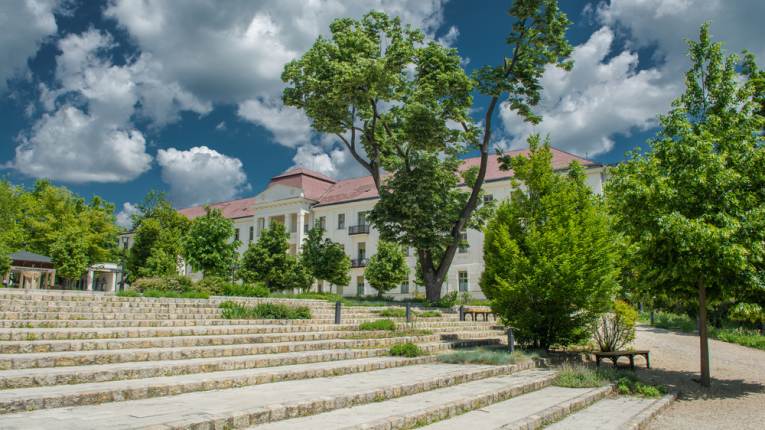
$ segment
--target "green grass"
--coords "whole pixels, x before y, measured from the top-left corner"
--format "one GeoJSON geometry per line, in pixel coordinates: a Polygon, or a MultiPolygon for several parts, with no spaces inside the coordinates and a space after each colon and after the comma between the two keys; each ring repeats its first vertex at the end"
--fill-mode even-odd
{"type": "Polygon", "coordinates": [[[202,292],[189,291],[180,295],[181,298],[198,299],[209,299],[209,294],[202,292]]]}
{"type": "MultiPolygon", "coordinates": [[[[190,291],[182,294],[172,291],[161,291],[151,289],[143,291],[143,297],[158,298],[181,298],[204,299],[209,299],[209,294],[201,292],[190,291]]],[[[117,293],[118,296],[133,297],[140,297],[141,295],[134,291],[131,290],[123,292],[126,294],[117,293]]]]}
{"type": "MultiPolygon", "coordinates": [[[[765,350],[765,336],[756,329],[734,321],[724,320],[721,322],[722,328],[716,328],[709,325],[708,330],[709,336],[725,342],[737,344],[762,350],[765,350]]],[[[680,315],[656,311],[654,314],[654,327],[678,330],[684,332],[693,332],[697,331],[696,321],[685,315],[680,315]]],[[[644,324],[650,325],[650,312],[644,312],[638,314],[638,321],[644,324]]]]}
{"type": "Polygon", "coordinates": [[[116,293],[116,296],[121,297],[141,297],[140,293],[134,290],[123,290],[125,291],[120,291],[116,293]]]}
{"type": "Polygon", "coordinates": [[[248,306],[239,304],[231,301],[220,303],[219,308],[224,309],[221,315],[223,319],[311,319],[311,313],[309,308],[304,306],[292,307],[280,304],[268,303],[262,303],[255,306],[248,306]]]}
{"type": "Polygon", "coordinates": [[[380,312],[380,315],[386,317],[404,317],[406,314],[406,310],[401,308],[388,308],[390,309],[385,309],[380,312]]]}
{"type": "Polygon", "coordinates": [[[640,382],[635,373],[630,371],[600,368],[593,368],[579,364],[573,364],[565,363],[557,368],[557,374],[553,382],[556,386],[572,388],[594,388],[607,385],[617,381],[617,389],[620,394],[644,397],[649,398],[656,398],[666,393],[666,389],[662,384],[656,387],[644,384],[640,382]]]}
{"type": "Polygon", "coordinates": [[[396,330],[396,324],[392,320],[388,319],[381,319],[383,320],[369,321],[365,322],[359,325],[359,330],[381,330],[392,331],[396,330]]]}
{"type": "Polygon", "coordinates": [[[408,342],[403,344],[398,344],[391,346],[390,351],[391,356],[398,356],[411,358],[426,355],[428,354],[413,343],[408,342]]]}
{"type": "Polygon", "coordinates": [[[437,311],[429,310],[431,311],[426,311],[418,315],[421,317],[427,318],[428,317],[441,317],[442,315],[442,313],[438,311],[437,311]]]}
{"type": "Polygon", "coordinates": [[[163,297],[163,292],[157,290],[153,290],[149,289],[151,290],[146,290],[143,292],[143,296],[146,297],[155,298],[159,298],[163,297]]]}
{"type": "Polygon", "coordinates": [[[518,350],[511,354],[506,351],[500,350],[491,350],[483,348],[478,348],[468,351],[462,351],[450,354],[442,355],[438,357],[441,362],[456,364],[476,364],[499,365],[505,365],[523,362],[540,357],[540,353],[536,351],[531,351],[523,352],[518,350]]]}

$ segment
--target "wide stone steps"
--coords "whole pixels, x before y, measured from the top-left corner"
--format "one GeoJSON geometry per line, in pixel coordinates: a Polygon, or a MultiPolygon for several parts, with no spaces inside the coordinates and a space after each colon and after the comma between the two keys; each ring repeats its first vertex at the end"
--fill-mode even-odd
{"type": "MultiPolygon", "coordinates": [[[[387,356],[389,347],[364,349],[344,349],[292,352],[255,355],[203,358],[192,358],[179,360],[132,362],[83,366],[32,368],[0,371],[0,390],[6,389],[75,384],[132,379],[139,379],[260,368],[268,368],[301,364],[338,361],[387,356]]],[[[446,341],[417,345],[429,353],[438,353],[458,348],[492,345],[498,344],[497,339],[481,339],[475,340],[446,341]]]]}
{"type": "MultiPolygon", "coordinates": [[[[4,427],[19,429],[44,428],[71,429],[123,429],[152,428],[159,429],[246,428],[252,425],[274,423],[290,426],[294,419],[301,416],[313,416],[317,421],[328,415],[323,413],[363,405],[372,405],[384,408],[392,401],[407,396],[398,405],[415,402],[414,410],[420,410],[429,397],[432,406],[445,405],[456,412],[456,405],[461,405],[468,410],[550,386],[554,373],[546,370],[521,370],[524,366],[475,366],[422,364],[334,377],[270,383],[267,388],[256,386],[236,388],[89,406],[66,407],[47,410],[8,414],[2,417],[4,427]]],[[[387,416],[396,411],[388,407],[387,416]]]]}
{"type": "MultiPolygon", "coordinates": [[[[308,320],[273,320],[269,319],[261,320],[209,319],[149,319],[139,320],[135,319],[123,320],[55,320],[21,320],[17,319],[5,320],[0,320],[0,328],[15,329],[52,328],[105,328],[178,327],[227,326],[260,324],[277,325],[334,325],[334,318],[323,320],[312,319],[308,320]]],[[[436,321],[424,318],[417,321],[418,327],[454,327],[469,324],[486,324],[495,325],[498,323],[491,321],[469,321],[461,322],[457,320],[436,321]]],[[[371,319],[351,319],[341,318],[341,324],[355,326],[371,319]]]]}

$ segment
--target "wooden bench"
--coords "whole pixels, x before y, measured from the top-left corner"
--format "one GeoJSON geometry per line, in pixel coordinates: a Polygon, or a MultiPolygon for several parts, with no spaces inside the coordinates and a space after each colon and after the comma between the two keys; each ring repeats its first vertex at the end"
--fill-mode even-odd
{"type": "Polygon", "coordinates": [[[463,317],[469,315],[467,314],[471,314],[473,322],[474,321],[476,321],[476,315],[478,315],[482,314],[483,316],[483,320],[486,321],[488,320],[488,315],[490,314],[494,316],[494,321],[496,321],[496,316],[492,311],[488,310],[464,310],[463,313],[463,317]]]}
{"type": "Polygon", "coordinates": [[[617,362],[620,357],[628,357],[630,361],[630,366],[632,371],[635,371],[634,361],[634,357],[638,355],[642,356],[646,359],[646,363],[647,369],[650,369],[649,350],[627,350],[623,351],[603,352],[595,353],[596,360],[596,364],[598,367],[603,359],[610,359],[613,363],[615,370],[617,367],[617,362]]]}

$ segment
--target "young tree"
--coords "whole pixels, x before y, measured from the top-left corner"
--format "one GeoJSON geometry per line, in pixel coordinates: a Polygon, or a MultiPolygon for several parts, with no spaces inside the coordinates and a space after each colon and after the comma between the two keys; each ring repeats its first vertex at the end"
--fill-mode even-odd
{"type": "Polygon", "coordinates": [[[550,63],[569,71],[574,63],[564,61],[573,51],[563,36],[570,21],[559,11],[555,0],[516,0],[508,13],[516,21],[507,40],[513,53],[497,67],[486,66],[469,78],[461,67],[456,50],[445,48],[434,41],[424,44],[424,34],[382,13],[371,11],[360,22],[350,19],[337,19],[331,24],[332,40],[320,37],[304,56],[287,64],[281,78],[292,86],[285,90],[282,99],[285,105],[305,109],[315,131],[337,135],[352,155],[371,175],[381,198],[368,218],[379,232],[381,239],[417,249],[428,299],[434,303],[440,299],[441,287],[459,245],[461,232],[467,228],[480,228],[482,221],[476,210],[481,203],[481,188],[486,174],[491,136],[491,121],[501,96],[508,94],[507,108],[515,111],[527,121],[537,123],[542,119],[530,111],[540,100],[539,78],[550,63]],[[468,115],[474,90],[491,98],[484,123],[483,137],[468,115]],[[479,165],[460,173],[461,155],[474,150],[480,151],[481,161],[479,165]],[[467,190],[454,188],[461,180],[467,184],[467,190]],[[391,172],[387,180],[383,180],[383,171],[391,172]],[[433,256],[442,251],[440,260],[433,256]]]}
{"type": "Polygon", "coordinates": [[[141,270],[144,270],[148,267],[147,261],[151,258],[153,250],[161,249],[159,244],[162,231],[158,220],[149,218],[142,221],[141,227],[137,229],[134,237],[132,246],[127,253],[125,265],[127,274],[132,281],[139,277],[150,275],[141,270]]]}
{"type": "Polygon", "coordinates": [[[377,252],[371,258],[364,272],[365,279],[369,282],[370,286],[378,291],[378,296],[382,297],[384,292],[390,291],[405,280],[411,272],[406,263],[406,258],[404,249],[394,243],[387,242],[380,240],[377,245],[377,252]]]}
{"type": "Polygon", "coordinates": [[[584,168],[572,161],[566,175],[555,174],[551,162],[552,156],[548,142],[539,147],[539,134],[528,138],[531,150],[529,157],[501,158],[502,169],[514,169],[512,198],[501,203],[485,230],[484,253],[485,269],[480,280],[481,289],[491,301],[492,310],[508,325],[516,328],[517,340],[537,348],[548,348],[553,344],[570,344],[582,339],[601,313],[607,311],[618,288],[619,238],[614,236],[605,207],[585,182],[584,168]]]}
{"type": "Polygon", "coordinates": [[[243,255],[241,262],[243,280],[248,283],[257,282],[263,282],[267,288],[273,290],[283,288],[283,279],[293,266],[293,257],[287,254],[290,246],[287,241],[290,236],[283,224],[272,220],[268,229],[262,231],[259,239],[256,243],[251,243],[243,255]]]}
{"type": "Polygon", "coordinates": [[[51,261],[55,264],[56,270],[58,275],[67,279],[78,278],[86,271],[89,265],[89,261],[87,255],[88,247],[87,243],[76,229],[72,229],[59,236],[55,243],[51,247],[51,261]]]}
{"type": "Polygon", "coordinates": [[[286,267],[279,281],[275,283],[277,289],[289,289],[305,291],[311,288],[315,279],[308,270],[302,257],[287,255],[287,262],[286,267]]]}
{"type": "Polygon", "coordinates": [[[7,247],[2,237],[0,237],[0,278],[6,275],[10,271],[11,265],[11,261],[7,254],[8,254],[7,247]]]}
{"type": "Polygon", "coordinates": [[[635,258],[639,279],[651,290],[674,298],[699,303],[701,386],[710,387],[706,311],[710,304],[740,296],[743,290],[758,291],[761,298],[765,291],[765,246],[765,153],[762,142],[763,119],[753,113],[757,108],[752,81],[744,79],[736,70],[740,60],[735,54],[726,58],[721,43],[712,43],[706,24],[701,27],[699,43],[687,41],[693,66],[686,74],[687,91],[672,104],[672,111],[659,117],[663,130],[650,143],[651,151],[642,156],[635,154],[630,161],[615,170],[606,190],[619,226],[638,246],[635,258]]]}
{"type": "Polygon", "coordinates": [[[159,234],[147,249],[138,267],[144,269],[145,276],[150,276],[167,274],[168,276],[177,273],[179,268],[183,268],[183,239],[191,224],[191,220],[178,213],[173,204],[169,201],[166,192],[151,190],[142,202],[136,205],[137,213],[130,215],[137,237],[140,231],[149,220],[152,220],[151,229],[158,229],[159,234]],[[154,256],[150,265],[148,262],[152,252],[154,256]],[[175,262],[175,269],[172,269],[171,260],[175,262]]]}
{"type": "Polygon", "coordinates": [[[220,209],[213,209],[209,206],[205,206],[206,215],[195,218],[192,222],[182,242],[185,259],[194,268],[203,272],[203,276],[224,272],[233,264],[235,255],[239,246],[241,246],[241,241],[235,240],[229,243],[229,239],[235,236],[234,220],[225,218],[220,209]]]}
{"type": "Polygon", "coordinates": [[[313,278],[319,281],[319,291],[321,294],[323,286],[324,281],[337,286],[346,286],[350,284],[350,277],[349,273],[351,266],[350,256],[346,255],[339,245],[327,238],[322,240],[325,229],[317,222],[315,227],[309,230],[303,245],[301,263],[305,268],[312,278],[310,283],[313,284],[313,278]]]}

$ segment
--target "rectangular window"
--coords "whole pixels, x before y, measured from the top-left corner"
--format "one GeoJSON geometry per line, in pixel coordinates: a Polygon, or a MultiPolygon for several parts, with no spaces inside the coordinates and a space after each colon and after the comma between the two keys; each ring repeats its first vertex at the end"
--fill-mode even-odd
{"type": "Polygon", "coordinates": [[[326,230],[326,217],[323,216],[319,218],[319,224],[321,228],[326,230]]]}
{"type": "Polygon", "coordinates": [[[359,212],[358,215],[358,225],[361,226],[366,225],[366,213],[364,212],[359,212]]]}
{"type": "Polygon", "coordinates": [[[357,279],[357,295],[364,295],[365,293],[364,276],[358,276],[357,279]]]}
{"type": "Polygon", "coordinates": [[[484,203],[488,203],[492,201],[493,201],[493,195],[484,195],[484,203]]]}
{"type": "Polygon", "coordinates": [[[365,243],[359,243],[358,254],[358,259],[360,260],[364,260],[365,258],[365,243]]]}
{"type": "Polygon", "coordinates": [[[345,214],[339,214],[338,216],[337,229],[345,229],[345,214]]]}
{"type": "Polygon", "coordinates": [[[405,256],[408,257],[410,256],[410,247],[406,246],[408,247],[405,247],[405,256]]]}
{"type": "Polygon", "coordinates": [[[235,240],[238,241],[240,236],[240,229],[238,228],[236,229],[235,230],[235,240]]]}
{"type": "Polygon", "coordinates": [[[249,239],[250,241],[254,240],[254,226],[250,226],[249,229],[249,239]]]}
{"type": "Polygon", "coordinates": [[[409,292],[409,281],[407,280],[408,281],[403,281],[401,285],[401,293],[404,294],[408,294],[409,292]]]}
{"type": "Polygon", "coordinates": [[[462,292],[468,292],[468,275],[466,271],[461,271],[458,273],[459,285],[459,291],[462,292]]]}
{"type": "MultiPolygon", "coordinates": [[[[461,241],[467,242],[467,234],[468,233],[465,232],[461,233],[461,241]]],[[[459,247],[459,253],[466,253],[468,252],[468,248],[459,247]]]]}

